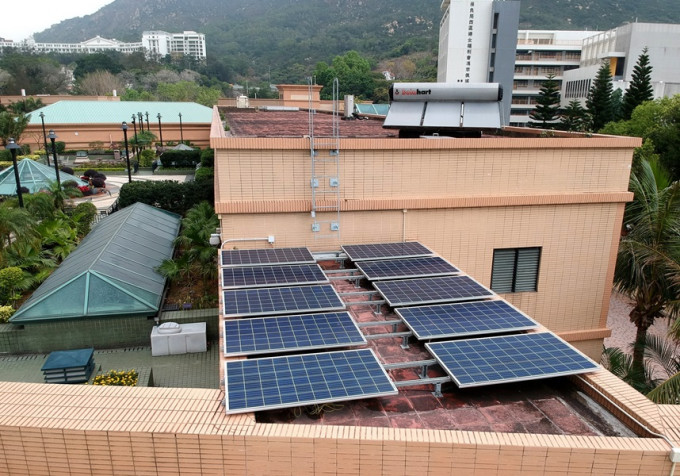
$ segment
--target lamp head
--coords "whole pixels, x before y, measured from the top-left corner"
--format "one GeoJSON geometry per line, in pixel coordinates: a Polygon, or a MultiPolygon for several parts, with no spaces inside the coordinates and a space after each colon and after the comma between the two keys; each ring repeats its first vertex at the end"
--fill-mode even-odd
{"type": "Polygon", "coordinates": [[[14,138],[10,138],[8,141],[8,143],[5,148],[11,151],[15,151],[21,148],[20,147],[20,146],[15,143],[15,139],[14,138]]]}
{"type": "Polygon", "coordinates": [[[121,128],[123,131],[127,131],[128,127],[126,122],[124,121],[123,120],[121,128]]]}
{"type": "Polygon", "coordinates": [[[57,136],[54,131],[55,130],[50,130],[48,134],[48,138],[52,140],[53,142],[57,137],[57,136]]]}

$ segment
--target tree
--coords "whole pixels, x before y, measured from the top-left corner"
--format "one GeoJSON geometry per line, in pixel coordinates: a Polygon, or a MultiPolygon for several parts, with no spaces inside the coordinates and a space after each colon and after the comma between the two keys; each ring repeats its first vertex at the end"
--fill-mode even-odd
{"type": "Polygon", "coordinates": [[[589,91],[586,103],[586,108],[591,119],[591,129],[596,132],[603,128],[605,124],[613,120],[612,102],[611,97],[613,90],[612,79],[609,67],[609,62],[605,61],[599,69],[595,79],[589,91]]]}
{"type": "Polygon", "coordinates": [[[107,71],[113,74],[117,74],[123,70],[122,66],[118,60],[118,56],[114,53],[95,53],[82,56],[76,60],[76,67],[74,71],[74,77],[79,80],[88,74],[98,71],[107,71]]]}
{"type": "Polygon", "coordinates": [[[25,209],[17,208],[9,201],[0,202],[0,251],[4,248],[11,245],[13,241],[28,238],[32,238],[36,236],[35,231],[35,224],[30,214],[25,209]]]}
{"type": "Polygon", "coordinates": [[[13,53],[3,55],[0,59],[0,68],[10,73],[11,77],[0,90],[0,94],[20,94],[22,89],[29,94],[55,94],[66,93],[70,84],[69,76],[63,67],[55,60],[46,56],[13,53]]]}
{"type": "Polygon", "coordinates": [[[16,143],[19,143],[21,136],[26,128],[30,119],[30,115],[20,114],[15,114],[8,111],[0,112],[0,140],[3,146],[7,145],[10,138],[14,138],[16,143]]]}
{"type": "Polygon", "coordinates": [[[642,103],[653,99],[653,91],[651,83],[651,79],[652,67],[649,62],[648,49],[645,47],[640,55],[636,64],[633,70],[632,78],[629,86],[626,90],[623,102],[623,119],[630,119],[634,109],[642,103]]]}
{"type": "Polygon", "coordinates": [[[529,127],[536,127],[546,129],[553,129],[559,116],[560,94],[559,87],[554,74],[549,74],[546,80],[542,84],[536,101],[537,105],[530,114],[530,119],[535,122],[529,122],[529,127]]]}
{"type": "Polygon", "coordinates": [[[114,90],[122,93],[125,87],[122,81],[115,75],[108,71],[99,70],[85,75],[78,81],[77,89],[81,94],[99,96],[112,95],[114,90]]]}
{"type": "Polygon", "coordinates": [[[583,107],[578,100],[575,99],[570,101],[567,107],[562,112],[561,118],[562,128],[568,131],[581,132],[587,130],[588,122],[588,116],[587,112],[583,107]]]}
{"type": "Polygon", "coordinates": [[[375,82],[369,61],[363,57],[356,51],[350,51],[342,56],[336,56],[329,67],[324,61],[317,64],[314,74],[318,83],[324,86],[321,92],[321,99],[332,99],[332,85],[335,78],[337,77],[339,81],[339,86],[340,98],[347,94],[354,95],[361,98],[371,98],[375,87],[375,82]]]}
{"type": "Polygon", "coordinates": [[[44,105],[40,98],[27,97],[26,99],[14,102],[8,107],[12,112],[16,114],[27,114],[35,110],[43,107],[44,105]]]}
{"type": "Polygon", "coordinates": [[[634,194],[634,200],[627,205],[624,217],[624,223],[628,232],[622,238],[619,248],[614,276],[615,285],[620,291],[633,299],[634,305],[629,318],[637,327],[635,345],[633,352],[633,371],[639,374],[643,373],[644,348],[642,344],[646,341],[647,331],[657,317],[665,315],[672,319],[676,318],[680,311],[680,283],[673,281],[674,271],[680,267],[680,249],[677,245],[680,241],[680,182],[671,182],[669,176],[659,165],[643,161],[630,179],[630,189],[634,194]]]}

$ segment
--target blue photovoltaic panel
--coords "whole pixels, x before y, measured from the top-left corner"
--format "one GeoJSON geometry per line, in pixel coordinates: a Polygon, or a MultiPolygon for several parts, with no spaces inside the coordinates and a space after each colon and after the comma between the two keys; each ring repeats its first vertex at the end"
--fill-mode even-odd
{"type": "Polygon", "coordinates": [[[431,276],[437,276],[458,274],[460,271],[445,260],[439,257],[422,257],[417,258],[371,261],[361,261],[356,264],[357,268],[371,281],[378,280],[404,278],[411,278],[431,276]]]}
{"type": "Polygon", "coordinates": [[[391,307],[400,306],[461,301],[480,299],[492,297],[494,293],[468,276],[446,276],[442,277],[409,279],[393,281],[385,281],[375,282],[374,286],[391,307]]]}
{"type": "Polygon", "coordinates": [[[254,316],[273,314],[288,314],[300,312],[307,312],[345,310],[345,305],[331,284],[326,285],[318,285],[287,287],[240,289],[223,291],[224,317],[254,316]]]}
{"type": "Polygon", "coordinates": [[[396,308],[396,312],[419,340],[497,333],[535,329],[539,326],[535,321],[504,300],[488,300],[427,306],[422,306],[403,308],[396,308]]]}
{"type": "Polygon", "coordinates": [[[371,349],[355,350],[229,361],[225,362],[225,404],[227,413],[237,413],[307,405],[392,395],[398,394],[396,387],[382,367],[371,349]]]}
{"type": "Polygon", "coordinates": [[[299,248],[278,248],[262,249],[240,250],[225,250],[221,251],[221,266],[251,266],[262,265],[285,264],[315,264],[315,259],[307,248],[301,247],[299,248]]]}
{"type": "Polygon", "coordinates": [[[426,256],[431,256],[433,252],[418,242],[398,242],[396,243],[368,244],[356,245],[348,245],[342,246],[342,250],[346,253],[349,259],[353,261],[371,260],[391,258],[398,258],[426,256]]]}
{"type": "Polygon", "coordinates": [[[318,264],[307,264],[305,265],[282,265],[243,267],[225,267],[221,268],[223,289],[264,287],[270,287],[286,285],[294,285],[329,283],[328,279],[318,264]]]}
{"type": "Polygon", "coordinates": [[[224,338],[225,346],[224,351],[226,356],[251,355],[290,351],[362,345],[366,343],[366,339],[353,320],[349,312],[340,312],[242,319],[229,319],[224,322],[224,338]]]}
{"type": "Polygon", "coordinates": [[[600,367],[576,349],[550,332],[534,333],[459,340],[424,344],[429,351],[460,388],[532,380],[590,372],[600,367]]]}

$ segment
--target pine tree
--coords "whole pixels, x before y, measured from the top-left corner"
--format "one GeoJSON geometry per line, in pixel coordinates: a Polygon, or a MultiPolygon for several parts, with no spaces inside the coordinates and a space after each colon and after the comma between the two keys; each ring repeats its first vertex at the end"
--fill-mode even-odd
{"type": "Polygon", "coordinates": [[[539,94],[536,100],[537,104],[536,108],[531,112],[529,117],[533,122],[529,122],[529,127],[536,127],[546,129],[553,129],[559,117],[560,93],[558,84],[555,80],[555,74],[549,74],[541,86],[539,94]]]}
{"type": "Polygon", "coordinates": [[[636,107],[642,103],[653,99],[653,91],[651,83],[651,77],[652,67],[649,62],[648,49],[645,47],[640,55],[636,64],[633,70],[632,79],[629,86],[626,90],[623,102],[623,118],[626,120],[630,119],[633,111],[636,107]]]}
{"type": "Polygon", "coordinates": [[[561,116],[562,128],[565,130],[575,132],[581,132],[587,129],[588,119],[587,112],[577,99],[573,99],[563,111],[561,116]]]}
{"type": "Polygon", "coordinates": [[[596,132],[600,130],[604,125],[613,120],[612,95],[613,89],[612,78],[609,67],[609,62],[605,61],[598,71],[595,79],[590,89],[586,102],[586,108],[591,118],[591,129],[596,132]]]}

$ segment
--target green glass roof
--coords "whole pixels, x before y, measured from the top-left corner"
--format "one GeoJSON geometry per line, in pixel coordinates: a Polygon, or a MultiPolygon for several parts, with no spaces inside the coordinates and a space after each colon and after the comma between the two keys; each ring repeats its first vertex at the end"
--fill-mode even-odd
{"type": "MultiPolygon", "coordinates": [[[[125,120],[132,129],[131,119],[133,114],[149,112],[149,124],[158,125],[157,115],[161,113],[161,124],[179,124],[179,113],[182,113],[182,124],[197,123],[212,123],[212,109],[208,107],[192,102],[143,102],[121,101],[60,101],[31,112],[31,118],[29,124],[41,125],[40,112],[44,113],[45,128],[50,129],[52,124],[120,124],[125,120]]],[[[146,123],[146,115],[143,119],[146,123]]]]}
{"type": "Polygon", "coordinates": [[[178,233],[181,219],[178,215],[141,203],[136,203],[103,219],[81,243],[17,311],[9,321],[19,324],[77,318],[130,315],[150,316],[156,314],[160,305],[166,279],[154,270],[164,260],[172,257],[174,247],[173,242],[178,233]]]}
{"type": "MultiPolygon", "coordinates": [[[[50,182],[56,182],[56,173],[53,167],[48,166],[30,159],[23,159],[17,162],[17,168],[19,172],[21,186],[28,188],[30,193],[35,193],[42,189],[49,187],[50,182]]],[[[0,195],[16,195],[16,183],[13,166],[0,171],[0,195]]],[[[72,180],[77,182],[80,187],[88,184],[80,178],[60,171],[60,180],[62,183],[66,181],[72,180]]]]}

